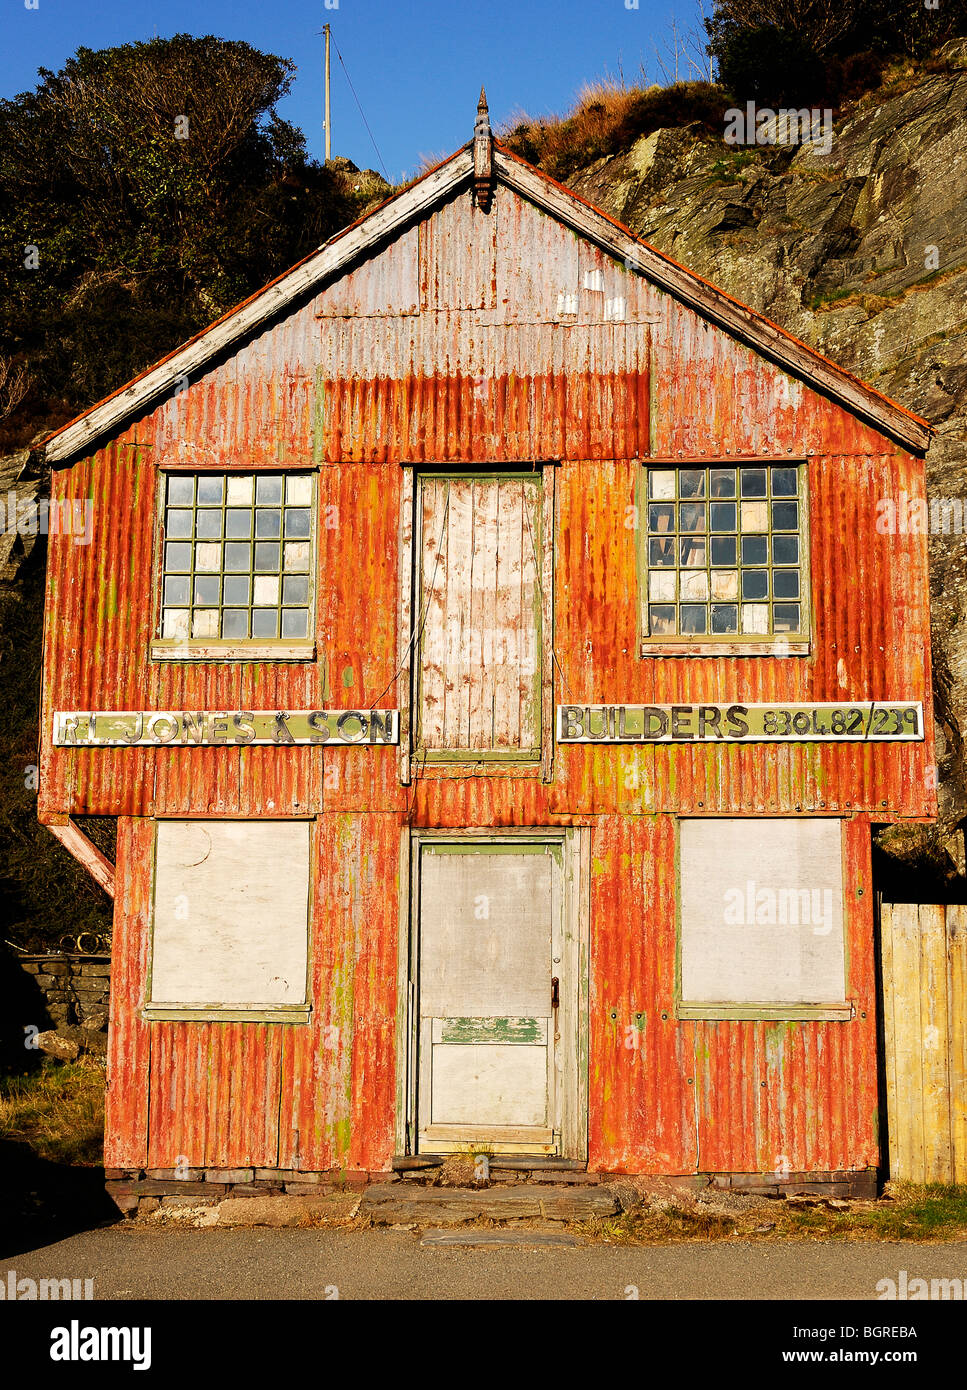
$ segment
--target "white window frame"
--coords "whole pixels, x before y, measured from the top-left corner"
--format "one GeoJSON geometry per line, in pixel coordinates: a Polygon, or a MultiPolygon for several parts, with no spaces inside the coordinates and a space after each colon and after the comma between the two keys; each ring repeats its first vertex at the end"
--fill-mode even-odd
{"type": "MultiPolygon", "coordinates": [[[[144,1015],[147,1020],[220,1021],[307,1022],[311,1011],[310,995],[313,839],[313,822],[304,819],[278,820],[185,819],[172,817],[157,820],[153,851],[150,946],[144,1015]],[[190,893],[185,893],[184,918],[180,917],[178,883],[161,884],[160,843],[167,836],[176,849],[178,833],[185,827],[200,831],[231,826],[256,828],[301,826],[305,829],[306,863],[282,871],[277,883],[280,914],[289,914],[287,952],[279,951],[279,959],[296,956],[293,988],[287,998],[237,999],[189,997],[196,993],[194,987],[169,990],[183,997],[154,998],[159,973],[169,980],[193,958],[212,951],[212,936],[224,930],[223,947],[235,953],[253,931],[230,923],[224,928],[206,923],[204,911],[195,910],[193,922],[190,893]],[[181,950],[186,959],[167,959],[161,972],[157,968],[165,953],[181,950]],[[164,908],[159,911],[159,891],[165,895],[164,908]],[[198,931],[198,941],[184,942],[198,931]],[[298,937],[304,926],[304,942],[298,937]],[[175,927],[170,919],[180,919],[175,927]],[[169,894],[173,908],[169,911],[169,894]]],[[[228,913],[233,912],[232,896],[240,881],[237,863],[228,888],[228,913]]],[[[278,847],[267,846],[268,860],[276,864],[278,847]]],[[[182,881],[185,888],[190,888],[190,873],[182,881]]],[[[301,835],[292,841],[298,847],[301,835]]],[[[269,907],[267,917],[277,910],[269,907]]]]}
{"type": "MultiPolygon", "coordinates": [[[[155,520],[153,607],[150,652],[152,661],[314,661],[316,656],[315,630],[317,607],[317,578],[319,542],[317,469],[311,467],[287,468],[190,469],[161,467],[159,471],[155,520]],[[239,475],[259,477],[260,475],[306,476],[311,482],[309,554],[309,621],[306,638],[214,638],[190,637],[167,638],[162,635],[163,588],[165,578],[165,518],[168,480],[175,477],[220,477],[226,480],[239,475]]],[[[216,572],[224,579],[225,572],[223,567],[216,572]]],[[[284,570],[280,570],[280,583],[284,576],[284,570]]],[[[197,501],[191,509],[197,511],[197,501]]]]}
{"type": "MultiPolygon", "coordinates": [[[[679,1019],[849,1020],[854,1014],[854,1002],[848,998],[848,941],[843,819],[833,817],[690,817],[677,820],[676,1004],[679,1019]],[[698,947],[687,944],[688,919],[696,894],[709,896],[709,910],[699,909],[695,925],[698,941],[721,910],[723,940],[729,939],[731,921],[732,940],[740,947],[743,935],[763,924],[769,933],[799,926],[798,944],[801,950],[804,933],[811,931],[819,940],[829,936],[837,949],[842,972],[837,977],[836,997],[817,999],[770,998],[768,988],[761,992],[767,997],[697,999],[686,997],[687,952],[698,947]],[[771,827],[814,825],[821,820],[831,836],[833,826],[837,827],[838,856],[828,853],[822,886],[815,891],[826,895],[827,887],[831,898],[812,896],[812,891],[787,881],[783,870],[776,872],[766,867],[767,881],[764,885],[740,867],[742,854],[709,855],[708,877],[703,870],[685,887],[691,866],[684,842],[691,826],[702,827],[702,835],[714,833],[714,826],[740,827],[751,836],[768,837],[771,827]],[[807,915],[810,910],[798,895],[809,890],[813,911],[822,914],[815,924],[807,915]],[[827,927],[825,910],[831,911],[832,923],[827,927]],[[763,889],[775,902],[758,896],[763,889]],[[748,922],[750,905],[756,923],[748,922]],[[761,907],[765,911],[762,919],[756,916],[761,907]]],[[[790,935],[790,947],[798,942],[790,935]]]]}
{"type": "MultiPolygon", "coordinates": [[[[638,475],[636,499],[638,595],[637,619],[639,656],[643,658],[659,656],[804,656],[810,654],[813,622],[811,599],[809,517],[809,468],[804,458],[727,457],[696,459],[643,459],[638,475]],[[799,633],[787,636],[778,633],[752,634],[651,634],[649,624],[650,555],[649,550],[649,476],[651,472],[707,469],[776,468],[796,468],[798,480],[799,525],[798,529],[801,620],[799,633]]],[[[741,556],[737,555],[735,568],[741,573],[741,556]]],[[[768,531],[761,533],[772,537],[771,517],[768,531]]],[[[700,501],[733,500],[701,498],[700,501]]],[[[673,572],[681,572],[680,560],[673,572]]],[[[773,571],[770,552],[769,573],[773,571]]]]}

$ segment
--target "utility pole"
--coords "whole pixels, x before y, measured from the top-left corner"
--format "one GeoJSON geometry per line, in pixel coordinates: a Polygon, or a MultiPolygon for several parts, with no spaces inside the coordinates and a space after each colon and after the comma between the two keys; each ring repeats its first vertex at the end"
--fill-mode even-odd
{"type": "Polygon", "coordinates": [[[330,27],[328,23],[324,26],[325,44],[324,75],[325,101],[325,116],[324,120],[325,140],[325,160],[329,161],[331,157],[331,119],[330,96],[330,27]]]}

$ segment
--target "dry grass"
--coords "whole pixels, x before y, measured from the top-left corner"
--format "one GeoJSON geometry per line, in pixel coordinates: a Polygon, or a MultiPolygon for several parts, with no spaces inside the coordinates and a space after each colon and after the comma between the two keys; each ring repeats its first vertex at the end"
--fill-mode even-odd
{"type": "Polygon", "coordinates": [[[610,76],[585,85],[579,93],[574,109],[569,114],[534,118],[519,112],[500,129],[499,137],[506,146],[559,180],[603,157],[626,151],[639,137],[664,127],[680,127],[695,122],[719,137],[724,131],[724,116],[730,101],[720,87],[706,82],[680,82],[665,86],[635,87],[610,76]]]}
{"type": "Polygon", "coordinates": [[[103,1162],[103,1142],[105,1067],[103,1058],[85,1056],[67,1064],[46,1058],[40,1069],[28,1075],[0,1078],[0,1140],[26,1142],[39,1158],[56,1163],[80,1166],[100,1166],[103,1162]]]}
{"type": "Polygon", "coordinates": [[[967,1238],[967,1188],[938,1185],[925,1186],[891,1182],[880,1199],[841,1201],[819,1197],[792,1199],[746,1198],[714,1193],[651,1196],[639,1209],[618,1216],[584,1223],[578,1229],[590,1238],[609,1244],[664,1244],[741,1238],[760,1240],[797,1239],[901,1241],[932,1242],[967,1238]]]}

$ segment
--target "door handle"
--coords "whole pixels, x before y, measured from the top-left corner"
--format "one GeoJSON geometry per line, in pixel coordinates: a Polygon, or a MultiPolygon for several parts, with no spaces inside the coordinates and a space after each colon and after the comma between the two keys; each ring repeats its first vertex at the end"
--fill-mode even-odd
{"type": "Polygon", "coordinates": [[[551,1004],[552,1010],[556,1010],[559,1006],[559,978],[555,976],[551,981],[551,1004]]]}

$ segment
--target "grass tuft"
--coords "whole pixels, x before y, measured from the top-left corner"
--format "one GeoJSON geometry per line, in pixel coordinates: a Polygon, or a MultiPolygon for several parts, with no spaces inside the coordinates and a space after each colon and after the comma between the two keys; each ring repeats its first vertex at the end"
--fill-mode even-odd
{"type": "Polygon", "coordinates": [[[103,1058],[86,1055],[73,1062],[61,1062],[46,1057],[39,1070],[28,1075],[0,1077],[0,1140],[25,1142],[40,1159],[61,1164],[80,1166],[100,1166],[103,1162],[103,1145],[105,1066],[103,1058]]]}
{"type": "Polygon", "coordinates": [[[511,119],[499,137],[507,147],[559,180],[603,157],[626,151],[638,138],[662,128],[698,123],[714,135],[721,136],[730,99],[719,86],[705,82],[679,82],[668,86],[634,87],[610,76],[582,87],[573,111],[566,116],[555,115],[533,118],[521,112],[511,119]]]}
{"type": "Polygon", "coordinates": [[[677,1198],[651,1198],[638,1208],[615,1217],[591,1220],[580,1227],[583,1234],[607,1244],[666,1244],[739,1238],[758,1240],[806,1239],[932,1242],[967,1238],[967,1187],[943,1185],[918,1186],[906,1183],[889,1183],[880,1200],[831,1202],[820,1198],[788,1202],[780,1199],[750,1199],[727,1210],[717,1207],[713,1199],[705,1211],[702,1202],[684,1194],[677,1198]]]}

